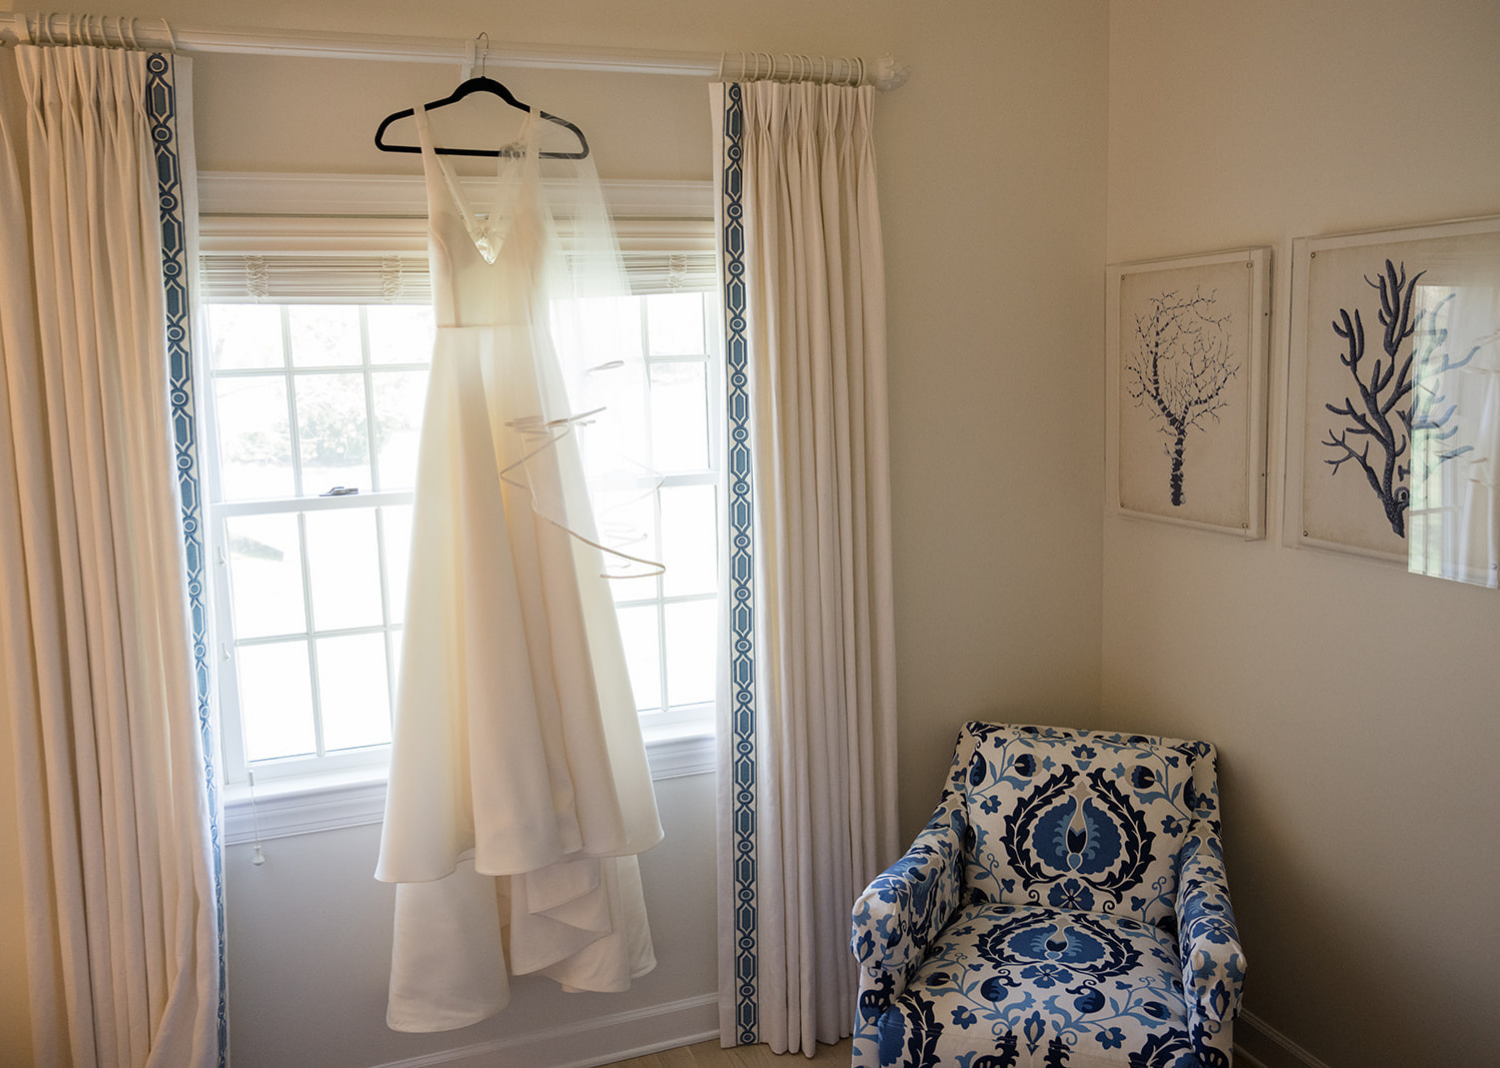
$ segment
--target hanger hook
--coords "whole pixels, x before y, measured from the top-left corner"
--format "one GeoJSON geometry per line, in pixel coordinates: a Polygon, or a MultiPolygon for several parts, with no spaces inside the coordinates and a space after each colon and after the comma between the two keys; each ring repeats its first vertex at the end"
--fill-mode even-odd
{"type": "Polygon", "coordinates": [[[487,32],[483,31],[474,39],[478,42],[482,39],[483,45],[482,51],[479,58],[480,76],[483,77],[487,75],[486,64],[489,48],[489,40],[487,32]]]}

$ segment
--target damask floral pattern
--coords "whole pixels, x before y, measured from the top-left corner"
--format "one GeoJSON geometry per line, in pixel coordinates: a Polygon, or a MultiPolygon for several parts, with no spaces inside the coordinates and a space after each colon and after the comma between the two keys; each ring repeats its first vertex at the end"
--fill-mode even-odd
{"type": "Polygon", "coordinates": [[[1244,967],[1223,872],[1213,748],[1206,743],[1048,728],[970,723],[960,736],[948,784],[933,818],[903,859],[872,883],[855,907],[853,948],[862,970],[853,1064],[857,1066],[1005,1068],[1125,1064],[1147,1068],[1216,1068],[1228,1065],[1244,967]]]}

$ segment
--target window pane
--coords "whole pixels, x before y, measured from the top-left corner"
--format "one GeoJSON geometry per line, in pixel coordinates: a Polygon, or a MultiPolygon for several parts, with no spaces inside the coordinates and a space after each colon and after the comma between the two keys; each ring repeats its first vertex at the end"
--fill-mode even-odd
{"type": "Polygon", "coordinates": [[[380,510],[384,543],[386,584],[391,624],[404,621],[404,610],[406,597],[410,551],[410,536],[413,512],[410,505],[384,507],[380,510]]]}
{"type": "Polygon", "coordinates": [[[319,697],[323,724],[325,750],[331,751],[388,743],[391,739],[389,692],[387,678],[384,633],[317,639],[319,697]]]}
{"type": "Polygon", "coordinates": [[[638,360],[586,375],[584,395],[572,399],[576,412],[605,410],[578,428],[586,475],[593,482],[637,478],[649,473],[648,434],[644,367],[638,360]]]}
{"type": "Polygon", "coordinates": [[[216,414],[220,454],[220,500],[241,500],[293,495],[295,491],[290,442],[285,379],[281,376],[257,377],[215,378],[216,414]]]}
{"type": "Polygon", "coordinates": [[[661,708],[660,660],[659,655],[660,647],[656,605],[619,609],[617,613],[630,677],[637,707],[641,712],[661,708]]]}
{"type": "Polygon", "coordinates": [[[588,298],[555,302],[553,307],[552,326],[559,354],[566,371],[575,360],[578,373],[616,359],[636,359],[641,353],[640,315],[638,300],[628,298],[588,298]]]}
{"type": "Polygon", "coordinates": [[[434,322],[432,308],[427,305],[373,305],[366,308],[371,363],[430,363],[434,334],[434,322]]]}
{"type": "Polygon", "coordinates": [[[213,370],[284,367],[280,308],[272,305],[234,304],[215,304],[208,307],[209,335],[211,339],[211,363],[213,370]]]}
{"type": "Polygon", "coordinates": [[[708,424],[706,378],[706,364],[702,362],[653,363],[650,368],[653,464],[658,471],[669,472],[705,469],[708,465],[708,424]]]}
{"type": "Polygon", "coordinates": [[[306,620],[299,533],[295,514],[235,517],[226,521],[227,545],[231,580],[234,632],[237,639],[265,637],[305,632],[306,620]]]}
{"type": "Polygon", "coordinates": [[[665,605],[666,651],[668,697],[671,707],[713,701],[715,692],[717,624],[714,600],[665,605]]]}
{"type": "Polygon", "coordinates": [[[705,343],[702,293],[691,293],[651,295],[646,298],[650,356],[698,355],[705,353],[705,343]]]}
{"type": "Polygon", "coordinates": [[[300,367],[358,364],[362,363],[358,305],[293,305],[288,308],[289,337],[293,364],[300,367]]]}
{"type": "Polygon", "coordinates": [[[316,753],[316,745],[306,641],[240,647],[236,654],[240,706],[248,760],[253,761],[316,753]]]}
{"type": "Polygon", "coordinates": [[[296,375],[295,383],[303,493],[308,496],[321,495],[338,486],[371,490],[364,374],[296,375]]]}
{"type": "Polygon", "coordinates": [[[307,533],[314,627],[319,631],[382,625],[382,617],[374,509],[360,508],[307,513],[305,517],[307,533]]]}
{"type": "Polygon", "coordinates": [[[664,487],[660,492],[663,553],[666,570],[663,576],[664,592],[667,596],[717,593],[716,493],[712,485],[664,487]]]}
{"type": "Polygon", "coordinates": [[[415,484],[420,434],[428,375],[426,371],[412,372],[377,372],[372,374],[375,421],[375,439],[379,462],[380,490],[411,488],[415,484]]]}

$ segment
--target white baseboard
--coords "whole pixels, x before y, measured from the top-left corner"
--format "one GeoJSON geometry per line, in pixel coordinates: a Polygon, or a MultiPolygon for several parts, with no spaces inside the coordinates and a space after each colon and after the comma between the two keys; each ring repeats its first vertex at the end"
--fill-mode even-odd
{"type": "Polygon", "coordinates": [[[424,1068],[441,1065],[463,1068],[494,1068],[498,1065],[525,1066],[529,1068],[588,1068],[711,1039],[719,1036],[718,994],[714,993],[605,1016],[562,1027],[502,1038],[483,1043],[378,1065],[372,1068],[424,1068]]]}
{"type": "Polygon", "coordinates": [[[1329,1068],[1329,1066],[1264,1021],[1250,1013],[1242,1011],[1235,1025],[1236,1037],[1234,1052],[1235,1059],[1247,1068],[1329,1068]],[[1244,1037],[1252,1037],[1249,1050],[1245,1048],[1244,1037]]]}

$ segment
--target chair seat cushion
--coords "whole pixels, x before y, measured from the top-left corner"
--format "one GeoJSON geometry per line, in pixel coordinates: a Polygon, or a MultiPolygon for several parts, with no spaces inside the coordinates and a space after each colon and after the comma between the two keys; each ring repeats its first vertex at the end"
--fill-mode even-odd
{"type": "Polygon", "coordinates": [[[960,908],[932,945],[923,964],[878,1022],[880,1065],[907,1068],[1088,1068],[1109,1065],[1143,1068],[1199,1068],[1187,1027],[1180,964],[1172,935],[1130,918],[1032,905],[977,903],[960,908]]]}

